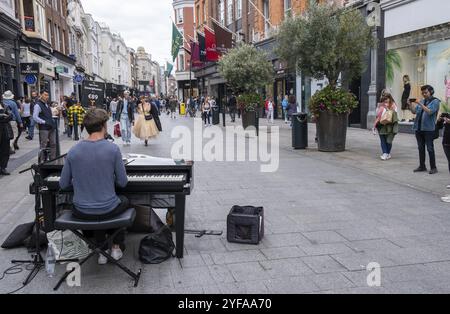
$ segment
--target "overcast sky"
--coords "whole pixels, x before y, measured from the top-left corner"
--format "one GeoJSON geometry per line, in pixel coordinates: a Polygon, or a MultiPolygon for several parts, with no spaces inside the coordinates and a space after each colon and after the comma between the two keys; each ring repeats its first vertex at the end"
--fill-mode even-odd
{"type": "Polygon", "coordinates": [[[170,51],[171,49],[171,35],[172,28],[170,18],[173,14],[172,0],[81,0],[84,9],[86,13],[90,13],[96,21],[108,24],[112,32],[120,33],[124,39],[128,47],[136,49],[140,46],[144,47],[148,53],[152,54],[152,59],[164,66],[166,61],[171,61],[170,51]]]}

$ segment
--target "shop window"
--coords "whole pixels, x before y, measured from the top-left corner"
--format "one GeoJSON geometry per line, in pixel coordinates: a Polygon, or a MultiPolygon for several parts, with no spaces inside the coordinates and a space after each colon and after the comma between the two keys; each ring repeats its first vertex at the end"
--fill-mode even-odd
{"type": "Polygon", "coordinates": [[[433,86],[435,90],[435,96],[443,101],[441,109],[450,113],[450,39],[436,42],[425,44],[420,44],[404,48],[388,50],[386,53],[386,85],[388,90],[392,93],[395,100],[402,108],[401,119],[407,121],[411,120],[414,118],[407,108],[406,100],[412,98],[421,99],[421,87],[427,84],[433,86]]]}

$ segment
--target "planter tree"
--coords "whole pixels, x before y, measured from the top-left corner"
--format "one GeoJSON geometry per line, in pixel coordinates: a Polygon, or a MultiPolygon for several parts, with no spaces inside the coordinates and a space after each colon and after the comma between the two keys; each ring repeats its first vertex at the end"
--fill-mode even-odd
{"type": "Polygon", "coordinates": [[[319,146],[319,151],[345,151],[346,132],[348,123],[348,116],[358,104],[355,96],[348,92],[347,87],[352,79],[360,75],[365,69],[364,58],[374,43],[370,28],[361,13],[357,10],[349,10],[330,5],[320,5],[311,0],[304,15],[287,18],[280,27],[277,37],[278,45],[278,54],[290,64],[295,67],[305,75],[317,79],[328,79],[329,85],[314,95],[310,102],[309,107],[317,122],[319,146]]]}
{"type": "Polygon", "coordinates": [[[273,67],[268,61],[266,54],[253,46],[247,44],[243,44],[231,50],[219,60],[219,71],[226,80],[228,84],[236,95],[239,95],[238,102],[240,107],[243,111],[243,120],[244,128],[251,125],[256,126],[256,111],[261,106],[262,98],[256,91],[261,88],[270,83],[273,79],[273,67]]]}

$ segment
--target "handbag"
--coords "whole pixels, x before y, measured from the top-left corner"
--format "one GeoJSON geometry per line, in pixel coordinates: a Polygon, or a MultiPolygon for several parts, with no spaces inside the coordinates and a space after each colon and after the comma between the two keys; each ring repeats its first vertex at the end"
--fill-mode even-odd
{"type": "Polygon", "coordinates": [[[118,122],[114,127],[114,136],[117,138],[121,137],[121,134],[120,125],[118,122]]]}
{"type": "Polygon", "coordinates": [[[385,125],[392,124],[393,120],[393,115],[394,111],[392,110],[386,110],[386,111],[382,116],[381,121],[380,119],[380,124],[385,125]]]}
{"type": "Polygon", "coordinates": [[[150,121],[153,120],[153,116],[151,114],[147,115],[144,114],[145,119],[146,121],[150,121]]]}

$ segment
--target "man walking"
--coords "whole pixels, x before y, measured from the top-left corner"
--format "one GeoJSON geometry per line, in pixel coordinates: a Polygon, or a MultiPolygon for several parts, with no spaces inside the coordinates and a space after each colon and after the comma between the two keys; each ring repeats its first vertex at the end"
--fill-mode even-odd
{"type": "Polygon", "coordinates": [[[30,98],[31,103],[30,108],[30,117],[31,117],[30,121],[30,125],[28,131],[28,136],[25,138],[28,140],[33,140],[34,136],[35,127],[36,123],[33,118],[34,110],[35,104],[36,106],[38,99],[39,101],[38,93],[35,91],[34,90],[31,94],[31,100],[30,98]]]}
{"type": "Polygon", "coordinates": [[[110,111],[112,115],[112,120],[115,121],[116,121],[116,115],[118,103],[116,98],[115,98],[111,101],[110,106],[110,111]]]}
{"type": "MultiPolygon", "coordinates": [[[[8,108],[13,115],[15,121],[16,121],[18,132],[18,134],[13,143],[14,149],[17,150],[19,149],[18,144],[18,140],[20,137],[23,128],[23,124],[21,116],[18,107],[17,103],[14,99],[14,94],[10,91],[6,91],[3,95],[3,101],[4,105],[8,108]]],[[[11,153],[14,155],[15,151],[11,149],[11,153]]]]}
{"type": "Polygon", "coordinates": [[[117,106],[116,119],[117,122],[120,122],[122,138],[124,146],[131,146],[131,128],[134,123],[134,105],[130,97],[129,91],[125,91],[123,100],[120,100],[117,106]]]}
{"type": "Polygon", "coordinates": [[[38,124],[39,131],[40,151],[40,161],[45,161],[45,157],[46,155],[45,151],[49,146],[50,150],[50,159],[56,159],[56,126],[52,116],[52,112],[50,106],[48,105],[49,95],[47,91],[42,91],[39,99],[36,104],[34,108],[33,117],[34,121],[38,124]]]}
{"type": "Polygon", "coordinates": [[[231,120],[234,124],[236,117],[237,101],[235,96],[233,93],[229,100],[228,107],[229,107],[229,111],[231,119],[231,120]]]}

